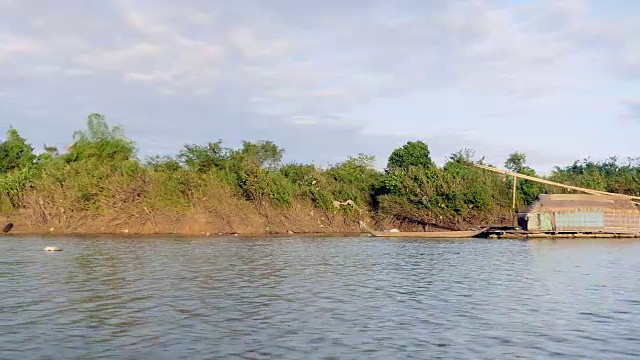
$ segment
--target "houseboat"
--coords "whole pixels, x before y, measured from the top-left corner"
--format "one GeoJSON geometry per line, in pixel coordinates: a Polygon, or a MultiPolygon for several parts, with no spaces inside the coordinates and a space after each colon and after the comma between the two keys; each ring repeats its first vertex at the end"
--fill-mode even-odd
{"type": "Polygon", "coordinates": [[[637,203],[625,198],[602,195],[582,194],[542,194],[524,211],[517,213],[518,226],[523,230],[529,233],[538,233],[567,234],[573,233],[584,234],[598,234],[633,235],[640,234],[640,208],[637,203]]]}
{"type": "Polygon", "coordinates": [[[397,237],[432,237],[449,238],[472,237],[507,238],[582,237],[640,237],[640,197],[631,195],[619,194],[567,185],[535,177],[499,169],[485,165],[473,163],[475,167],[498,173],[504,176],[511,176],[513,180],[512,198],[513,222],[512,226],[492,226],[474,230],[433,233],[405,232],[400,233],[370,232],[374,236],[397,237]],[[562,188],[566,190],[580,192],[568,194],[541,194],[524,211],[516,212],[516,179],[521,179],[562,188]]]}

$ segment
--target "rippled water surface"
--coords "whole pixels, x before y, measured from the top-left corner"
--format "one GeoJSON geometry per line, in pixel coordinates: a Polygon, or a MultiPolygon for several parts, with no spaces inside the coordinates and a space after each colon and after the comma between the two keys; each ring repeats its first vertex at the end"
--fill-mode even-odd
{"type": "Polygon", "coordinates": [[[355,238],[199,239],[82,239],[0,238],[0,359],[95,359],[99,358],[178,359],[242,358],[247,359],[543,358],[637,359],[640,355],[640,241],[601,240],[515,241],[493,240],[442,241],[359,237],[355,238]],[[60,246],[64,252],[48,253],[41,250],[48,245],[60,246]]]}

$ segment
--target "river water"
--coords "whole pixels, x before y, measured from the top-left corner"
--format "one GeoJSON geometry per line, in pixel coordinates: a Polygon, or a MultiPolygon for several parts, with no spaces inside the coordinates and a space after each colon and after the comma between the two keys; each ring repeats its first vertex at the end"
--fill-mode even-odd
{"type": "Polygon", "coordinates": [[[367,237],[343,238],[194,239],[26,238],[0,238],[0,359],[309,359],[546,358],[637,359],[640,355],[640,240],[567,240],[549,241],[380,239],[367,237]],[[60,246],[64,252],[50,253],[42,251],[46,245],[60,246]]]}

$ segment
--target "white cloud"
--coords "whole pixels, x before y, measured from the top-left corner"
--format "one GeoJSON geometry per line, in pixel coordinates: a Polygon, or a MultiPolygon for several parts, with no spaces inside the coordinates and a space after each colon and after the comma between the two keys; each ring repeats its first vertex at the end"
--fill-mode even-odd
{"type": "Polygon", "coordinates": [[[623,106],[625,107],[626,111],[623,116],[624,120],[625,119],[636,121],[640,121],[640,98],[633,99],[626,99],[621,101],[623,106]]]}
{"type": "MultiPolygon", "coordinates": [[[[388,136],[388,141],[377,140],[379,144],[394,144],[404,138],[456,138],[475,143],[478,153],[504,154],[518,148],[536,149],[535,129],[555,127],[564,129],[549,133],[550,142],[564,130],[579,127],[577,121],[589,121],[595,129],[627,113],[638,114],[635,105],[620,106],[620,100],[633,95],[640,77],[640,20],[629,7],[623,12],[610,5],[579,0],[530,2],[485,0],[430,1],[426,0],[301,2],[292,0],[251,1],[240,0],[217,6],[206,0],[178,3],[166,0],[132,0],[104,1],[90,6],[81,0],[63,0],[63,7],[47,2],[1,2],[0,20],[11,24],[12,33],[0,34],[0,55],[5,71],[0,73],[0,91],[25,100],[37,95],[45,112],[66,111],[95,111],[115,114],[133,132],[149,138],[175,134],[177,125],[184,127],[182,137],[174,136],[176,144],[208,137],[280,136],[284,146],[302,146],[299,140],[280,135],[306,128],[315,130],[294,136],[312,136],[322,127],[335,138],[388,136]],[[518,124],[521,136],[500,143],[487,137],[505,129],[505,123],[518,124]],[[152,117],[153,128],[143,120],[152,117]]],[[[559,151],[548,147],[531,158],[546,164],[559,151]]],[[[451,142],[434,145],[441,157],[465,144],[451,142]]],[[[569,144],[560,152],[568,157],[589,150],[582,144],[569,144]]],[[[34,118],[13,102],[7,107],[14,115],[34,118]]],[[[353,149],[343,144],[329,150],[336,156],[353,149]]],[[[312,155],[325,156],[326,149],[318,144],[312,155]]],[[[379,147],[381,155],[391,149],[379,147]]]]}
{"type": "Polygon", "coordinates": [[[151,72],[153,73],[128,73],[124,75],[125,79],[134,81],[153,82],[157,81],[168,80],[171,78],[171,74],[169,73],[151,72]]]}
{"type": "Polygon", "coordinates": [[[98,70],[115,71],[120,71],[142,65],[158,59],[163,53],[162,49],[157,45],[147,43],[139,43],[122,49],[112,50],[97,50],[80,55],[76,60],[78,65],[98,70]]]}
{"type": "Polygon", "coordinates": [[[150,19],[146,16],[144,16],[135,11],[129,11],[125,10],[123,13],[123,16],[127,25],[141,34],[151,36],[164,36],[166,35],[171,36],[172,34],[170,30],[166,27],[150,19]]]}
{"type": "Polygon", "coordinates": [[[91,75],[91,71],[81,68],[69,68],[65,70],[65,75],[70,76],[84,76],[91,75]]]}
{"type": "Polygon", "coordinates": [[[36,41],[26,38],[4,33],[0,33],[0,61],[9,59],[20,56],[40,54],[44,52],[44,47],[36,41]]]}
{"type": "Polygon", "coordinates": [[[276,58],[285,56],[292,46],[285,40],[267,40],[259,38],[254,29],[248,28],[237,28],[230,31],[228,36],[231,43],[233,45],[241,52],[244,57],[254,60],[254,59],[269,58],[276,58]]]}

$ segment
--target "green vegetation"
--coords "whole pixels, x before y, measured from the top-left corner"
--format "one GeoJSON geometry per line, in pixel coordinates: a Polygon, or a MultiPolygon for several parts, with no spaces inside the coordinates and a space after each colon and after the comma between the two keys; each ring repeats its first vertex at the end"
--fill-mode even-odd
{"type": "MultiPolygon", "coordinates": [[[[428,145],[420,141],[410,142],[390,153],[385,171],[374,169],[375,158],[363,153],[323,169],[308,164],[282,163],[284,149],[269,141],[245,142],[235,149],[225,147],[221,140],[202,145],[188,144],[174,157],[154,157],[138,160],[135,143],[126,137],[121,127],[108,125],[103,115],[91,113],[87,120],[87,129],[74,133],[72,145],[63,153],[52,147],[45,147],[42,154],[36,155],[32,146],[12,127],[8,132],[5,141],[0,143],[0,212],[7,215],[27,208],[33,222],[45,225],[50,223],[52,215],[64,220],[74,214],[76,219],[87,214],[103,214],[111,212],[132,217],[153,217],[159,214],[187,214],[201,210],[205,212],[214,204],[225,203],[230,198],[239,199],[260,209],[290,209],[299,204],[306,204],[324,214],[337,214],[353,220],[373,218],[381,222],[411,225],[415,227],[430,225],[446,228],[463,228],[464,224],[499,223],[511,219],[511,179],[470,166],[472,162],[483,163],[484,159],[476,160],[473,150],[463,149],[451,155],[442,167],[437,166],[431,158],[428,145]]],[[[553,181],[612,192],[640,195],[640,160],[632,159],[625,165],[620,165],[615,157],[603,162],[580,161],[563,168],[557,167],[548,178],[553,181]]],[[[517,181],[518,207],[522,208],[532,202],[538,194],[559,191],[530,181],[517,181]]],[[[536,176],[535,171],[526,165],[526,154],[515,152],[505,162],[503,166],[515,172],[536,176]]]]}

